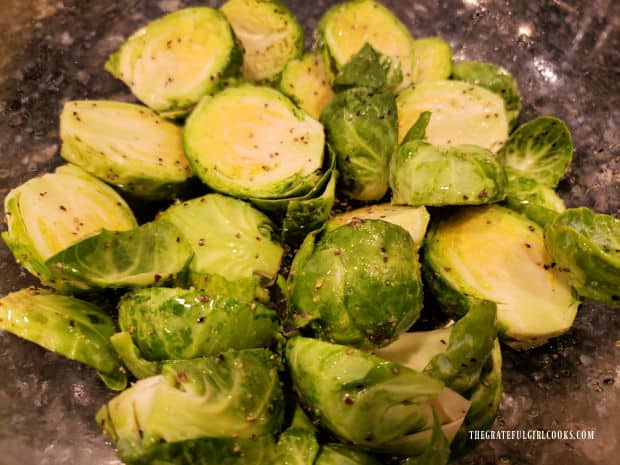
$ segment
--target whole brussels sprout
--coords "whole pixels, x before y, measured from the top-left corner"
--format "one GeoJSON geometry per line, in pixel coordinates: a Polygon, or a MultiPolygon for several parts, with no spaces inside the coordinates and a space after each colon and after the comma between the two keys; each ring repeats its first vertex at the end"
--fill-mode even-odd
{"type": "Polygon", "coordinates": [[[419,316],[422,305],[422,286],[418,261],[417,250],[409,233],[400,226],[380,220],[356,220],[320,235],[313,233],[306,238],[293,261],[287,287],[288,303],[288,317],[295,326],[323,339],[359,347],[376,347],[386,345],[411,326],[419,316]]]}

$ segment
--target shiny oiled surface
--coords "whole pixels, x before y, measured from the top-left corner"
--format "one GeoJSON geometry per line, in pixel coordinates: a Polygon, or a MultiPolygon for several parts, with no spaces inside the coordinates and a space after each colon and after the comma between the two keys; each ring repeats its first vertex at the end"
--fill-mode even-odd
{"type": "MultiPolygon", "coordinates": [[[[457,59],[481,59],[496,62],[509,70],[519,81],[524,103],[522,122],[542,113],[565,119],[573,133],[576,150],[572,169],[560,185],[561,194],[569,206],[586,205],[600,212],[620,214],[620,2],[613,0],[493,0],[391,1],[384,3],[398,13],[416,37],[439,35],[451,43],[457,59]]],[[[58,164],[58,114],[64,100],[83,98],[133,99],[127,89],[101,69],[107,55],[144,22],[190,3],[216,6],[222,2],[189,2],[174,0],[53,1],[49,0],[0,0],[0,198],[19,183],[58,164]]],[[[619,310],[589,303],[582,307],[571,332],[540,349],[520,354],[505,348],[504,395],[496,429],[595,429],[594,441],[485,441],[460,464],[545,464],[580,465],[617,463],[620,450],[620,325],[619,310]]],[[[120,464],[92,417],[97,409],[111,395],[91,370],[5,333],[0,333],[0,465],[120,464]]],[[[0,243],[0,295],[35,282],[17,267],[5,246],[0,243]]],[[[335,1],[289,1],[294,12],[302,19],[309,37],[321,13],[335,1]]]]}

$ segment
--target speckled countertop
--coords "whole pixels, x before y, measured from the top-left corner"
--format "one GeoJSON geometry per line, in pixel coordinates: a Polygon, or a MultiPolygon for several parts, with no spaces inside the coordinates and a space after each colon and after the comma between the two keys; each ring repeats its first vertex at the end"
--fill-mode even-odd
{"type": "MultiPolygon", "coordinates": [[[[620,212],[620,5],[617,0],[490,0],[392,1],[384,2],[397,13],[417,37],[438,35],[450,41],[456,58],[483,59],[503,65],[518,79],[524,102],[523,121],[540,114],[551,114],[565,119],[573,133],[576,150],[572,169],[561,184],[561,194],[569,206],[585,205],[617,216],[620,212]]],[[[57,116],[64,100],[83,98],[133,99],[125,87],[101,70],[105,59],[130,33],[146,21],[191,3],[215,6],[222,2],[188,2],[177,0],[116,0],[106,1],[0,0],[0,197],[4,197],[10,188],[59,164],[57,116]]],[[[620,311],[587,302],[581,310],[571,332],[542,348],[524,354],[505,349],[504,395],[496,429],[594,429],[595,441],[485,441],[459,464],[558,464],[566,465],[617,464],[620,451],[620,311]]],[[[0,333],[0,465],[120,464],[92,417],[104,399],[111,397],[93,371],[4,333],[0,333]]],[[[35,282],[16,266],[6,247],[0,243],[0,295],[35,282]]],[[[310,32],[326,7],[335,1],[289,1],[310,32]]]]}

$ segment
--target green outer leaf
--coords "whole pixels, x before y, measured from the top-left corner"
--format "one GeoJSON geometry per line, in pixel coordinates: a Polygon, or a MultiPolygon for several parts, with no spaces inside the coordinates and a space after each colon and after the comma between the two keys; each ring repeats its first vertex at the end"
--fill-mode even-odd
{"type": "Polygon", "coordinates": [[[486,149],[471,145],[461,145],[453,147],[438,147],[421,140],[415,140],[401,146],[392,158],[390,165],[390,186],[393,192],[392,203],[399,204],[436,206],[457,205],[480,205],[504,200],[506,179],[503,168],[493,153],[486,149]]]}
{"type": "Polygon", "coordinates": [[[278,328],[278,316],[275,311],[259,303],[249,303],[235,298],[218,295],[209,296],[198,290],[187,290],[175,288],[150,288],[127,293],[121,300],[119,307],[119,323],[122,330],[130,333],[143,358],[153,361],[196,358],[206,355],[213,355],[230,350],[250,349],[269,346],[278,328]]]}
{"type": "Polygon", "coordinates": [[[278,441],[275,458],[273,462],[274,465],[313,465],[319,452],[319,444],[315,436],[315,432],[311,429],[295,427],[291,427],[282,433],[278,441]]]}
{"type": "Polygon", "coordinates": [[[127,465],[273,465],[275,446],[273,437],[269,435],[259,437],[255,439],[240,439],[220,438],[200,439],[169,443],[154,447],[146,454],[134,460],[128,461],[127,465]]]}
{"type": "Polygon", "coordinates": [[[441,380],[449,387],[459,393],[465,395],[479,382],[481,371],[490,355],[497,336],[496,315],[496,303],[480,300],[470,309],[466,315],[455,323],[451,330],[447,350],[433,357],[424,369],[424,373],[441,380]]]}
{"type": "Polygon", "coordinates": [[[565,275],[580,295],[597,301],[616,306],[620,305],[620,220],[610,215],[596,213],[587,208],[583,207],[567,210],[548,223],[544,230],[545,244],[558,267],[565,275]]]}
{"type": "Polygon", "coordinates": [[[161,220],[145,224],[134,230],[118,232],[104,230],[94,236],[84,239],[50,258],[46,263],[48,267],[57,269],[59,275],[69,282],[94,288],[144,287],[173,280],[185,270],[193,255],[191,247],[183,238],[180,231],[172,224],[161,220]]]}
{"type": "Polygon", "coordinates": [[[407,133],[400,144],[401,146],[409,142],[416,140],[423,140],[425,135],[426,128],[430,121],[432,113],[429,111],[425,111],[420,114],[417,120],[407,133]]]}
{"type": "Polygon", "coordinates": [[[506,190],[506,206],[513,210],[523,214],[542,227],[554,219],[557,215],[565,210],[565,206],[563,201],[553,189],[530,179],[508,171],[508,184],[506,190]]]}
{"type": "Polygon", "coordinates": [[[224,293],[243,298],[256,292],[261,297],[261,292],[257,285],[262,280],[269,282],[274,281],[280,266],[283,250],[282,246],[274,240],[274,225],[268,217],[243,201],[218,194],[207,195],[171,206],[158,217],[176,225],[193,249],[195,255],[189,265],[191,283],[197,287],[204,288],[210,293],[224,293]],[[236,283],[244,284],[240,293],[236,288],[236,283]]]}
{"type": "Polygon", "coordinates": [[[510,129],[515,127],[519,117],[521,109],[521,98],[517,83],[509,72],[499,66],[491,63],[476,61],[462,61],[454,63],[452,70],[452,77],[456,80],[468,82],[488,89],[498,94],[503,98],[509,122],[510,129]]]}
{"type": "MultiPolygon", "coordinates": [[[[137,31],[115,52],[111,55],[105,65],[105,70],[128,85],[136,97],[165,117],[175,118],[187,114],[202,96],[219,90],[227,78],[237,76],[243,59],[243,52],[226,18],[216,9],[205,7],[192,7],[178,10],[151,22],[137,31]],[[173,39],[192,41],[192,32],[181,27],[183,23],[195,28],[218,31],[219,54],[207,62],[210,68],[201,81],[192,85],[183,86],[176,94],[166,95],[171,84],[177,85],[181,77],[175,72],[182,60],[197,57],[181,56],[174,51],[175,44],[173,39]],[[154,66],[146,60],[156,62],[166,60],[167,70],[172,76],[143,76],[136,73],[137,65],[154,66]],[[163,50],[157,50],[158,42],[169,38],[172,52],[167,53],[163,50]],[[152,60],[152,53],[144,53],[149,47],[163,53],[152,60]]],[[[191,74],[190,79],[196,78],[191,74]]]]}
{"type": "Polygon", "coordinates": [[[136,378],[140,379],[158,375],[161,371],[161,363],[147,360],[143,358],[138,347],[134,343],[130,333],[124,331],[115,334],[110,337],[110,341],[114,349],[125,366],[136,378]]]}
{"type": "Polygon", "coordinates": [[[472,449],[477,445],[477,441],[470,440],[468,436],[468,432],[474,430],[487,430],[492,427],[500,405],[503,390],[502,379],[502,356],[499,340],[496,339],[494,343],[490,358],[485,367],[479,383],[476,388],[470,395],[471,405],[463,424],[454,439],[451,448],[453,457],[459,456],[472,449]]]}
{"type": "Polygon", "coordinates": [[[413,71],[413,82],[417,84],[428,81],[448,79],[452,72],[452,51],[449,43],[437,37],[426,37],[428,38],[417,39],[413,41],[413,46],[415,54],[415,59],[413,71]]]}
{"type": "Polygon", "coordinates": [[[390,70],[390,59],[381,54],[367,42],[343,67],[333,81],[332,85],[336,93],[349,88],[360,87],[365,87],[379,90],[386,87],[390,70]]]}
{"type": "Polygon", "coordinates": [[[109,341],[109,337],[114,333],[115,327],[111,318],[97,307],[87,302],[66,296],[57,295],[49,291],[27,288],[7,295],[0,300],[0,328],[52,351],[95,368],[102,379],[111,390],[123,390],[127,381],[125,373],[109,341]]]}
{"type": "Polygon", "coordinates": [[[355,200],[380,200],[385,194],[388,187],[388,171],[390,159],[397,145],[398,130],[396,104],[393,96],[389,90],[379,90],[363,87],[357,87],[340,92],[323,111],[320,119],[325,127],[328,141],[336,153],[338,170],[341,175],[340,188],[345,195],[355,200]]]}
{"type": "Polygon", "coordinates": [[[433,425],[431,439],[424,451],[419,457],[410,457],[401,462],[401,465],[447,465],[450,457],[450,443],[442,431],[436,412],[433,409],[433,425]]]}
{"type": "Polygon", "coordinates": [[[382,463],[376,458],[364,452],[350,448],[340,444],[327,444],[321,448],[321,451],[314,465],[381,465],[382,463]]]}
{"type": "Polygon", "coordinates": [[[286,346],[286,357],[293,382],[302,403],[313,417],[319,421],[320,425],[342,439],[370,449],[384,446],[391,441],[424,429],[428,423],[430,410],[428,403],[442,391],[443,385],[440,381],[405,367],[346,346],[331,344],[314,339],[293,336],[286,346]]]}
{"type": "Polygon", "coordinates": [[[289,290],[288,315],[295,326],[304,328],[320,338],[348,345],[371,348],[386,345],[411,326],[419,316],[422,304],[422,288],[416,250],[409,233],[400,226],[379,220],[362,220],[339,227],[323,235],[317,243],[312,246],[313,237],[304,242],[299,252],[302,258],[294,260],[289,279],[289,290]]]}
{"type": "Polygon", "coordinates": [[[139,459],[163,444],[205,438],[250,438],[270,434],[278,429],[282,421],[284,405],[282,390],[278,376],[279,364],[275,355],[264,349],[249,349],[186,361],[176,361],[164,364],[160,375],[140,380],[102,407],[97,415],[97,420],[110,435],[124,461],[131,462],[139,459]]]}
{"type": "Polygon", "coordinates": [[[540,116],[522,125],[512,134],[498,153],[498,155],[508,170],[514,171],[543,185],[554,188],[566,172],[572,160],[573,154],[573,144],[570,131],[564,122],[558,118],[547,116],[540,116]]]}

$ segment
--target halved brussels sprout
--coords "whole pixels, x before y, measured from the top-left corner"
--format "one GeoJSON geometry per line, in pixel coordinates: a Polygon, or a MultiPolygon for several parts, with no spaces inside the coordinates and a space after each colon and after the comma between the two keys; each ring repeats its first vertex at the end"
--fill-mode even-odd
{"type": "Polygon", "coordinates": [[[425,140],[435,145],[455,145],[468,144],[481,146],[494,152],[501,148],[508,137],[508,121],[502,98],[496,94],[482,87],[459,81],[438,80],[426,82],[404,91],[397,96],[399,131],[399,142],[403,140],[410,128],[423,112],[428,111],[432,113],[431,121],[426,129],[425,140]]]}
{"type": "Polygon", "coordinates": [[[238,87],[229,88],[212,97],[205,97],[187,120],[184,132],[185,149],[196,174],[208,185],[216,190],[243,198],[283,198],[306,194],[318,182],[323,161],[325,139],[322,125],[296,106],[286,97],[275,89],[245,84],[238,87]]]}
{"type": "Polygon", "coordinates": [[[317,232],[308,235],[298,252],[292,264],[287,287],[289,318],[293,325],[326,340],[361,347],[377,347],[386,345],[411,326],[418,318],[422,305],[422,287],[416,249],[410,234],[400,226],[383,221],[373,220],[358,220],[332,230],[317,238],[317,232]]]}
{"type": "Polygon", "coordinates": [[[433,410],[436,410],[445,435],[451,440],[460,426],[470,403],[454,392],[444,387],[441,381],[403,366],[346,346],[332,344],[309,338],[295,337],[289,340],[286,349],[286,357],[293,383],[302,403],[310,414],[322,426],[338,437],[364,449],[401,455],[416,455],[421,453],[430,440],[433,410]]]}
{"type": "Polygon", "coordinates": [[[336,153],[338,170],[341,176],[340,188],[345,195],[353,199],[362,200],[380,200],[388,190],[388,167],[390,158],[397,146],[397,117],[395,100],[391,92],[385,89],[373,89],[365,87],[355,87],[340,92],[322,112],[321,121],[325,126],[328,141],[336,153]]]}
{"type": "Polygon", "coordinates": [[[546,225],[544,232],[545,238],[545,244],[559,271],[565,275],[570,283],[577,291],[582,296],[612,305],[620,305],[620,220],[610,215],[595,213],[586,207],[566,210],[546,225]]]}
{"type": "Polygon", "coordinates": [[[499,205],[460,210],[432,226],[426,238],[424,260],[426,278],[437,299],[446,311],[461,315],[466,313],[480,298],[497,303],[499,334],[506,344],[516,349],[525,349],[542,345],[550,338],[564,333],[571,327],[580,303],[546,251],[541,228],[527,218],[499,205]]]}
{"type": "MultiPolygon", "coordinates": [[[[277,332],[278,324],[278,316],[276,312],[261,304],[245,302],[234,298],[216,295],[210,296],[198,290],[187,290],[172,288],[151,288],[130,292],[124,296],[119,305],[119,324],[123,332],[112,336],[112,343],[123,360],[123,353],[129,354],[131,360],[142,358],[149,362],[195,358],[207,355],[213,355],[230,350],[257,348],[269,346],[277,332]]],[[[159,364],[155,364],[145,373],[156,374],[159,364]]],[[[140,378],[145,371],[141,369],[139,373],[133,373],[140,378]]],[[[131,364],[127,363],[128,368],[133,372],[131,364]]]]}
{"type": "Polygon", "coordinates": [[[275,450],[275,441],[271,435],[258,437],[254,439],[210,438],[167,443],[149,448],[149,451],[139,457],[125,459],[127,465],[273,465],[275,450]]]}
{"type": "Polygon", "coordinates": [[[111,390],[123,390],[128,382],[125,372],[109,341],[109,337],[115,332],[115,326],[111,318],[103,311],[89,302],[66,296],[57,295],[49,291],[29,288],[8,294],[0,300],[0,328],[13,334],[73,360],[79,361],[96,369],[100,377],[111,390]]]}
{"type": "Polygon", "coordinates": [[[320,452],[314,465],[381,465],[382,463],[376,458],[368,454],[340,444],[329,444],[322,447],[320,452]]]}
{"type": "Polygon", "coordinates": [[[418,250],[422,244],[431,217],[425,207],[398,206],[389,204],[378,204],[367,207],[363,207],[333,216],[326,225],[326,230],[331,231],[343,225],[357,222],[369,219],[380,220],[395,224],[405,229],[410,235],[413,241],[415,249],[418,250]]]}
{"type": "Polygon", "coordinates": [[[572,160],[573,154],[573,145],[570,131],[563,121],[555,117],[541,116],[522,125],[512,134],[498,153],[505,165],[508,172],[515,172],[519,175],[532,179],[543,185],[554,188],[566,172],[572,160]]]}
{"type": "Polygon", "coordinates": [[[474,303],[468,313],[450,327],[426,332],[408,332],[403,334],[394,342],[388,346],[373,352],[378,356],[395,363],[399,363],[415,370],[421,371],[442,381],[450,388],[463,395],[467,395],[479,382],[482,369],[489,358],[497,335],[496,318],[496,304],[481,300],[474,303]]]}
{"type": "Polygon", "coordinates": [[[106,288],[143,287],[172,282],[184,272],[193,254],[192,248],[183,238],[180,231],[173,224],[163,221],[155,221],[143,225],[136,229],[122,232],[104,230],[65,249],[48,259],[45,264],[57,273],[61,278],[74,287],[91,289],[106,288]]]}
{"type": "Polygon", "coordinates": [[[452,73],[452,52],[450,44],[438,37],[430,37],[426,38],[413,40],[413,46],[415,57],[413,71],[413,83],[418,84],[429,81],[448,79],[452,73]]]}
{"type": "Polygon", "coordinates": [[[220,88],[224,79],[237,74],[241,65],[243,56],[242,50],[237,43],[232,29],[223,14],[214,9],[206,7],[193,7],[179,10],[151,22],[134,33],[106,62],[105,69],[113,75],[127,84],[136,97],[157,112],[170,116],[178,116],[188,113],[201,97],[220,88]]]}
{"type": "Polygon", "coordinates": [[[135,461],[164,444],[204,438],[251,438],[267,435],[278,429],[282,420],[283,406],[283,396],[278,374],[277,357],[266,349],[249,349],[186,361],[175,361],[164,365],[160,375],[140,380],[104,405],[97,414],[97,421],[111,437],[124,461],[129,462],[135,461]]]}
{"type": "Polygon", "coordinates": [[[230,23],[236,36],[242,44],[244,51],[242,72],[244,79],[251,81],[273,80],[280,74],[289,60],[299,57],[303,52],[304,39],[302,27],[292,12],[278,0],[227,0],[220,9],[230,23]]]}
{"type": "Polygon", "coordinates": [[[390,186],[393,192],[392,203],[399,204],[436,206],[455,205],[476,205],[496,202],[505,199],[506,177],[502,166],[493,153],[486,149],[472,145],[460,145],[453,147],[438,147],[420,140],[415,140],[401,146],[391,159],[390,168],[390,186]]]}
{"type": "Polygon", "coordinates": [[[270,283],[275,280],[283,253],[283,247],[273,239],[274,226],[269,218],[244,201],[217,194],[209,194],[204,196],[174,205],[160,214],[159,218],[175,225],[192,247],[194,256],[189,266],[191,284],[205,290],[207,294],[222,294],[252,300],[255,296],[266,299],[265,290],[261,288],[263,281],[270,283]]]}
{"type": "Polygon", "coordinates": [[[521,109],[521,98],[517,83],[509,72],[500,66],[491,63],[476,61],[462,61],[453,64],[452,75],[453,79],[468,82],[488,89],[498,94],[503,98],[510,129],[514,128],[518,120],[521,109]]]}
{"type": "Polygon", "coordinates": [[[4,205],[8,231],[2,233],[2,238],[22,266],[40,279],[43,284],[61,290],[69,290],[73,288],[57,276],[54,270],[44,264],[52,256],[78,242],[105,229],[112,231],[124,231],[136,228],[137,224],[135,217],[125,202],[113,189],[76,166],[65,165],[58,168],[55,172],[36,177],[11,190],[5,199],[4,205]]]}
{"type": "Polygon", "coordinates": [[[86,100],[84,101],[70,101],[65,104],[60,117],[60,136],[62,140],[61,156],[69,162],[79,166],[91,174],[136,196],[149,199],[172,198],[192,175],[189,164],[183,152],[182,131],[180,127],[162,118],[151,110],[142,106],[127,103],[101,100],[86,100]]]}
{"type": "Polygon", "coordinates": [[[492,427],[499,409],[503,391],[502,378],[502,357],[501,348],[498,340],[495,340],[490,358],[484,368],[479,382],[473,392],[468,395],[471,405],[461,428],[455,437],[452,444],[452,456],[459,456],[476,446],[477,443],[468,438],[468,431],[484,430],[488,430],[492,427]]]}
{"type": "Polygon", "coordinates": [[[334,92],[330,84],[328,72],[323,57],[318,53],[306,53],[303,57],[289,61],[283,71],[279,85],[279,89],[288,96],[300,107],[310,114],[313,118],[318,119],[325,106],[334,98],[334,92]]]}
{"type": "Polygon", "coordinates": [[[338,71],[367,43],[392,61],[390,75],[402,74],[402,81],[396,90],[404,89],[412,83],[414,62],[414,52],[413,39],[405,25],[384,6],[374,0],[353,0],[334,5],[322,17],[315,32],[315,42],[318,49],[323,51],[328,61],[338,71]]]}
{"type": "Polygon", "coordinates": [[[508,183],[506,189],[506,205],[513,210],[523,214],[540,226],[543,227],[560,213],[566,209],[563,201],[553,189],[528,178],[519,175],[515,173],[511,173],[508,178],[508,183]]]}

